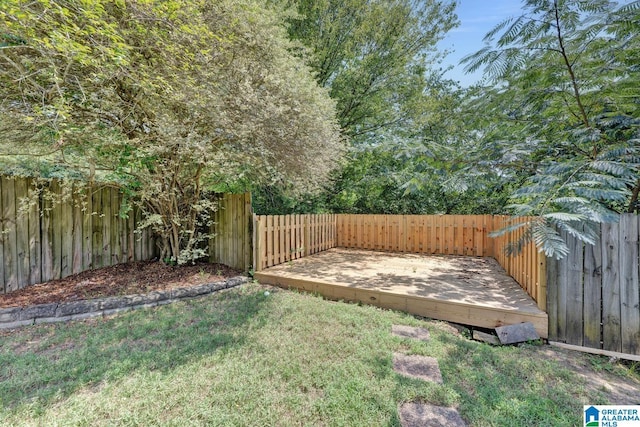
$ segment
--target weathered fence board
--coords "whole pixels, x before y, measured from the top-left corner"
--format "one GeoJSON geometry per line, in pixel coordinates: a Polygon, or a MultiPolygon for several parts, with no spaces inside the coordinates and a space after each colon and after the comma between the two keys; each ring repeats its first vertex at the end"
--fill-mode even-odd
{"type": "Polygon", "coordinates": [[[252,218],[250,193],[244,194],[230,194],[218,195],[218,208],[213,217],[213,224],[210,231],[216,236],[209,240],[209,261],[224,264],[243,271],[248,271],[252,263],[251,242],[251,222],[252,218]]]}
{"type": "Polygon", "coordinates": [[[638,276],[639,259],[638,256],[638,217],[634,215],[623,215],[620,219],[620,228],[621,232],[619,241],[622,244],[620,262],[620,268],[621,324],[621,334],[622,352],[632,354],[640,354],[640,290],[638,276]]]}
{"type": "Polygon", "coordinates": [[[3,225],[3,233],[2,237],[4,245],[3,246],[4,274],[4,280],[6,291],[12,291],[18,289],[17,272],[17,247],[16,224],[15,195],[15,189],[14,180],[8,177],[2,177],[2,203],[3,225]]]}
{"type": "Polygon", "coordinates": [[[602,270],[601,272],[602,249],[600,244],[594,245],[586,245],[584,249],[584,265],[582,274],[584,278],[584,295],[583,344],[588,347],[599,348],[602,340],[602,270]]]}
{"type": "Polygon", "coordinates": [[[639,269],[639,216],[631,214],[620,215],[620,222],[601,224],[599,228],[599,239],[596,245],[586,245],[574,238],[564,235],[570,250],[569,256],[560,261],[548,260],[547,274],[549,282],[548,308],[549,322],[549,340],[621,354],[640,355],[640,298],[639,269]]]}
{"type": "MultiPolygon", "coordinates": [[[[602,268],[603,272],[602,283],[607,286],[603,290],[602,294],[603,300],[602,318],[603,326],[603,348],[608,350],[621,352],[620,315],[619,270],[619,244],[610,245],[606,242],[616,242],[619,238],[619,229],[618,224],[602,224],[602,234],[601,238],[602,256],[602,268]]],[[[562,282],[558,282],[555,286],[562,286],[562,282]]]]}
{"type": "MultiPolygon", "coordinates": [[[[63,186],[55,180],[48,183],[49,190],[53,197],[37,192],[33,179],[5,176],[0,178],[0,199],[1,225],[0,254],[2,258],[0,269],[0,291],[4,293],[19,289],[25,286],[68,276],[85,270],[114,264],[127,259],[136,260],[148,258],[151,252],[127,253],[127,247],[121,245],[118,235],[124,236],[126,242],[133,233],[135,222],[122,219],[118,215],[122,198],[115,188],[88,188],[80,186],[63,186]]],[[[153,244],[153,238],[144,245],[153,244]]]]}
{"type": "MultiPolygon", "coordinates": [[[[582,275],[583,269],[583,259],[584,249],[581,247],[570,252],[563,264],[568,267],[564,270],[568,273],[565,280],[565,286],[561,287],[565,290],[566,324],[566,342],[572,344],[582,343],[583,337],[583,279],[582,275]]],[[[562,236],[567,239],[569,238],[566,234],[562,236]]]]}
{"type": "MultiPolygon", "coordinates": [[[[155,239],[149,230],[135,231],[142,219],[140,211],[136,209],[125,217],[120,215],[123,196],[117,188],[105,185],[91,187],[62,185],[56,179],[46,184],[55,197],[36,193],[35,181],[27,178],[0,176],[0,294],[16,290],[28,285],[48,281],[84,271],[123,262],[151,259],[158,254],[155,239]],[[32,203],[25,203],[28,198],[32,203]]],[[[249,194],[239,195],[226,195],[220,199],[214,230],[220,235],[210,242],[210,261],[222,263],[246,271],[251,264],[251,202],[249,194]]]]}

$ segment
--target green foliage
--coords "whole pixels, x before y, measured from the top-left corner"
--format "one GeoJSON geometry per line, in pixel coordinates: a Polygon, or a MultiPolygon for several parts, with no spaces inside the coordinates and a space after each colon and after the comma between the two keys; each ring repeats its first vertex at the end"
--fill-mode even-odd
{"type": "Polygon", "coordinates": [[[337,101],[338,118],[342,127],[349,136],[359,140],[363,137],[375,137],[380,129],[392,127],[405,122],[413,115],[415,103],[420,101],[426,87],[425,70],[439,58],[434,44],[456,23],[454,12],[455,3],[430,0],[345,0],[297,0],[296,4],[299,17],[291,20],[290,33],[294,39],[299,40],[311,50],[311,65],[316,72],[319,83],[329,88],[332,98],[337,101]]]}
{"type": "Polygon", "coordinates": [[[224,1],[176,0],[166,2],[42,0],[31,2],[11,0],[0,3],[0,130],[4,137],[0,145],[0,158],[9,169],[30,165],[33,171],[55,170],[77,175],[80,171],[87,180],[108,180],[120,184],[144,210],[147,222],[162,237],[162,257],[181,262],[199,257],[215,205],[203,197],[208,187],[262,182],[283,183],[299,191],[316,189],[325,181],[343,152],[343,143],[335,117],[335,105],[326,92],[318,86],[303,59],[291,53],[297,46],[288,40],[280,8],[267,7],[261,0],[224,1]]]}
{"type": "MultiPolygon", "coordinates": [[[[455,2],[402,0],[346,0],[302,0],[292,3],[298,15],[291,17],[289,31],[292,38],[299,41],[308,49],[312,65],[320,84],[328,88],[337,105],[338,118],[344,133],[350,137],[351,148],[341,170],[333,176],[333,184],[327,186],[323,198],[310,197],[299,203],[273,187],[259,189],[256,199],[259,212],[290,212],[292,208],[305,212],[312,211],[410,213],[447,211],[457,204],[457,197],[448,197],[436,186],[422,186],[421,194],[406,191],[406,183],[422,172],[410,164],[411,159],[399,155],[406,144],[421,140],[420,132],[427,121],[444,132],[445,127],[438,124],[436,106],[443,102],[437,97],[449,95],[441,87],[440,77],[430,71],[439,61],[441,54],[436,49],[436,42],[456,24],[455,2]]],[[[429,179],[421,175],[423,183],[429,179]]]]}
{"type": "MultiPolygon", "coordinates": [[[[617,220],[616,213],[638,211],[640,155],[640,95],[637,84],[640,77],[640,36],[637,30],[640,19],[640,1],[627,2],[621,6],[608,0],[586,1],[526,0],[522,16],[505,20],[486,35],[487,47],[464,59],[469,70],[483,69],[493,88],[479,88],[473,105],[492,117],[480,129],[487,144],[498,147],[504,156],[516,159],[522,166],[520,174],[528,179],[512,196],[514,212],[517,216],[539,215],[545,220],[531,224],[532,229],[522,239],[533,239],[548,256],[563,257],[568,249],[560,237],[562,231],[589,243],[593,242],[593,226],[596,222],[617,220]]],[[[501,168],[508,171],[514,164],[501,168]]]]}

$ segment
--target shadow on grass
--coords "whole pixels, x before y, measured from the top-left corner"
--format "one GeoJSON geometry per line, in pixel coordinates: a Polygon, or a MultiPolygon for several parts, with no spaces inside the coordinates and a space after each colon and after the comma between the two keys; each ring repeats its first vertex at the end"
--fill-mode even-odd
{"type": "Polygon", "coordinates": [[[554,363],[544,360],[533,347],[515,347],[511,346],[497,347],[471,341],[466,341],[443,335],[440,339],[450,348],[446,355],[440,359],[440,366],[445,382],[461,396],[460,413],[473,424],[486,422],[492,419],[492,425],[501,426],[536,425],[547,425],[568,426],[577,425],[582,415],[582,404],[577,399],[581,392],[579,382],[573,377],[571,372],[554,363]]]}
{"type": "Polygon", "coordinates": [[[8,411],[23,404],[32,404],[41,408],[55,399],[67,397],[82,387],[94,387],[105,381],[113,381],[127,377],[138,371],[155,371],[168,372],[177,367],[216,353],[221,357],[246,342],[246,330],[250,327],[261,327],[264,321],[260,313],[267,298],[257,290],[246,291],[234,290],[195,300],[121,314],[111,318],[24,328],[0,336],[0,411],[8,411]]]}

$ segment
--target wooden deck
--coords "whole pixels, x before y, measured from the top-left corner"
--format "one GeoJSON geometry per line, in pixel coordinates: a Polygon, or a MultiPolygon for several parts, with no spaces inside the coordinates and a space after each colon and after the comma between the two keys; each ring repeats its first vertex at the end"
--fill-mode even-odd
{"type": "Polygon", "coordinates": [[[531,322],[540,336],[546,338],[548,329],[548,315],[538,308],[536,304],[493,258],[412,254],[367,251],[336,248],[256,272],[254,277],[262,283],[315,292],[333,300],[356,301],[436,319],[488,328],[523,322],[531,322]]]}

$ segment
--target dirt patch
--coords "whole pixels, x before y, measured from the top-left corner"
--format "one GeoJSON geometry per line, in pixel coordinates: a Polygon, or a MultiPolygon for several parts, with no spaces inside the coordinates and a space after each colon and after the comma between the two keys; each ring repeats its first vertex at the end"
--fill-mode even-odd
{"type": "Polygon", "coordinates": [[[591,356],[574,351],[551,347],[543,346],[539,351],[542,357],[555,360],[568,368],[577,375],[583,378],[588,388],[599,391],[611,404],[622,405],[636,405],[640,404],[640,382],[629,377],[623,377],[613,372],[615,365],[604,358],[599,356],[591,356]],[[602,364],[600,370],[591,363],[589,363],[590,358],[602,364]]]}
{"type": "Polygon", "coordinates": [[[87,271],[61,279],[34,285],[0,296],[0,308],[82,300],[105,297],[147,293],[152,291],[173,289],[183,287],[194,286],[222,281],[243,274],[222,264],[201,263],[183,266],[171,266],[155,261],[143,261],[116,265],[87,271]]]}

